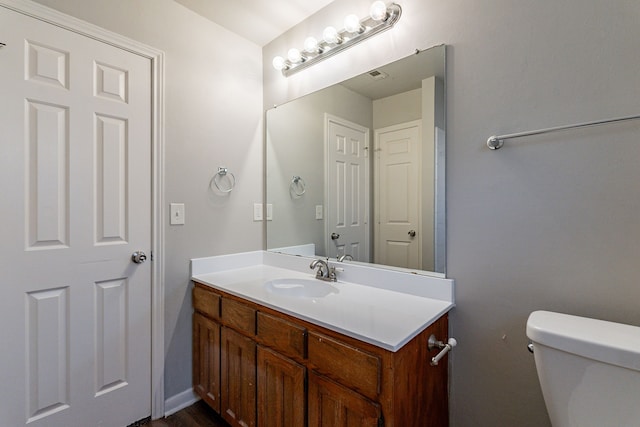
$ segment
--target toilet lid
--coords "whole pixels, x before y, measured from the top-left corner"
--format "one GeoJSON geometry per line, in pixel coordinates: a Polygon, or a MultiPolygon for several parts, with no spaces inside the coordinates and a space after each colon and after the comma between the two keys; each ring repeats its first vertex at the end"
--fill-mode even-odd
{"type": "Polygon", "coordinates": [[[535,343],[610,364],[640,371],[640,327],[612,322],[546,311],[536,311],[530,314],[527,322],[526,333],[529,339],[535,343]]]}

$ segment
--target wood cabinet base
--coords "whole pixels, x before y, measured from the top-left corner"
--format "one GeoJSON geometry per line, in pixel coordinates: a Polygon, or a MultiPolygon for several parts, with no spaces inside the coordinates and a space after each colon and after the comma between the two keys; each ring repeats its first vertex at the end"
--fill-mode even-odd
{"type": "Polygon", "coordinates": [[[429,364],[436,351],[428,351],[428,338],[432,334],[443,340],[448,336],[448,322],[446,314],[397,351],[392,352],[234,296],[196,282],[193,295],[194,304],[193,369],[194,391],[233,426],[286,427],[356,426],[389,427],[445,427],[448,423],[447,356],[436,367],[429,364]]]}

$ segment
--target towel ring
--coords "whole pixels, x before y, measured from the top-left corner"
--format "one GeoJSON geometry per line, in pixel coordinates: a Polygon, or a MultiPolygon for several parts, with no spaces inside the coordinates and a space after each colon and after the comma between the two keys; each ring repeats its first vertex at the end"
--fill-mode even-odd
{"type": "Polygon", "coordinates": [[[224,167],[219,167],[217,173],[213,176],[212,181],[217,189],[221,192],[226,193],[230,193],[233,189],[235,187],[236,181],[234,174],[224,167]],[[220,182],[225,176],[229,176],[228,180],[230,185],[227,187],[221,187],[220,182]]]}
{"type": "Polygon", "coordinates": [[[290,186],[290,190],[297,196],[302,196],[306,191],[306,184],[304,180],[299,176],[293,176],[290,186]]]}

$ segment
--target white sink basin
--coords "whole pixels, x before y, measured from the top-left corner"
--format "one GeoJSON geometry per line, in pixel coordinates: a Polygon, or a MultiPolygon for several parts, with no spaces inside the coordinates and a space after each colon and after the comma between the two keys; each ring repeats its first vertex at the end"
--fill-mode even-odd
{"type": "Polygon", "coordinates": [[[330,294],[339,292],[337,288],[326,282],[316,279],[306,279],[284,278],[282,279],[277,279],[265,282],[264,286],[267,291],[274,294],[302,298],[315,298],[324,297],[330,294]]]}

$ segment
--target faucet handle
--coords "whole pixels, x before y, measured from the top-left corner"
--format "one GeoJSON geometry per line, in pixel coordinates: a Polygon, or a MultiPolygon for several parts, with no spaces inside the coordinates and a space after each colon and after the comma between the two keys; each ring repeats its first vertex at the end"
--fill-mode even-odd
{"type": "Polygon", "coordinates": [[[329,281],[333,281],[333,282],[337,281],[336,267],[329,267],[328,277],[329,281]]]}

